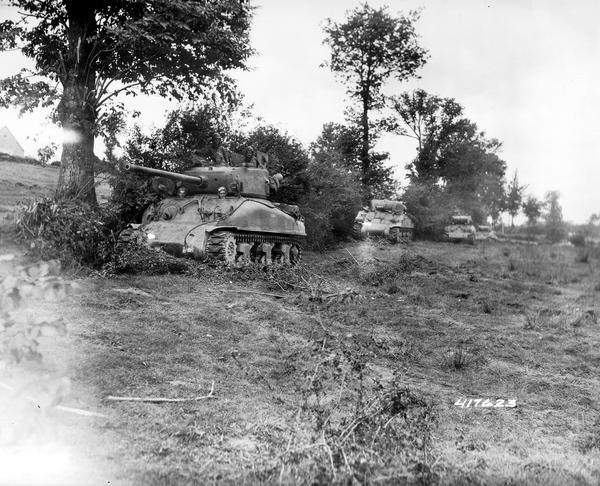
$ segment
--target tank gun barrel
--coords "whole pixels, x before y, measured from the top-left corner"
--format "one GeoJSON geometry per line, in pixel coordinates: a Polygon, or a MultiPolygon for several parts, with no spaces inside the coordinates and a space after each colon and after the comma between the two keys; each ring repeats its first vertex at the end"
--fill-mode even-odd
{"type": "Polygon", "coordinates": [[[124,168],[128,171],[135,172],[151,176],[156,176],[163,177],[183,182],[195,184],[203,184],[205,181],[203,177],[199,176],[195,176],[177,173],[172,172],[158,169],[154,169],[141,166],[133,164],[125,164],[124,168]]]}

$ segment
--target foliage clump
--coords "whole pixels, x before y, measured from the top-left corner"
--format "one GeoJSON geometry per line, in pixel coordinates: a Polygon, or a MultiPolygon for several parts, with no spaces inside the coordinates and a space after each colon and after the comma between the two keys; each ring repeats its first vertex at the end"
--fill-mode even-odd
{"type": "Polygon", "coordinates": [[[415,139],[418,145],[416,158],[407,166],[409,183],[404,196],[408,212],[416,217],[416,234],[432,238],[440,237],[443,233],[443,228],[451,216],[458,213],[471,215],[475,224],[483,224],[489,216],[495,221],[504,209],[506,200],[504,186],[506,164],[500,157],[501,141],[486,137],[476,124],[464,116],[464,108],[452,98],[444,98],[430,94],[422,90],[417,90],[412,93],[405,93],[392,99],[395,118],[390,125],[398,134],[415,139]]]}
{"type": "Polygon", "coordinates": [[[14,365],[27,360],[39,361],[42,357],[39,347],[41,337],[66,332],[65,324],[59,317],[41,313],[30,312],[33,304],[49,300],[58,300],[63,298],[77,286],[67,282],[59,277],[60,265],[59,261],[49,261],[22,267],[5,275],[0,275],[0,364],[7,365],[14,365]]]}
{"type": "Polygon", "coordinates": [[[307,246],[314,250],[322,250],[349,236],[353,221],[361,205],[360,185],[348,172],[327,164],[314,161],[306,169],[306,176],[308,184],[307,190],[298,203],[305,219],[307,236],[307,246]]]}
{"type": "Polygon", "coordinates": [[[14,222],[17,239],[27,244],[34,256],[44,260],[51,259],[57,259],[67,265],[81,265],[98,268],[109,259],[116,240],[117,235],[110,223],[111,213],[85,204],[72,201],[54,201],[48,198],[44,198],[26,203],[21,203],[15,211],[14,222]]]}
{"type": "Polygon", "coordinates": [[[198,269],[193,261],[185,258],[179,258],[171,255],[161,250],[153,249],[132,241],[126,244],[120,245],[109,261],[103,267],[103,271],[109,274],[143,274],[147,275],[178,274],[184,274],[193,273],[198,269]]]}

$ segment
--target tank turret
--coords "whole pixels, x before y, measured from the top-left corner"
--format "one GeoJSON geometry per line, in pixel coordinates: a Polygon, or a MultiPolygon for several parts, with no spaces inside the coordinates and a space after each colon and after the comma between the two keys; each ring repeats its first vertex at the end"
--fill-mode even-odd
{"type": "Polygon", "coordinates": [[[141,224],[133,224],[120,235],[120,241],[127,241],[133,238],[155,248],[160,248],[178,256],[190,256],[200,259],[212,258],[222,260],[230,264],[235,262],[284,263],[295,264],[300,261],[303,241],[306,235],[303,220],[297,206],[271,202],[267,197],[279,188],[283,178],[279,173],[271,177],[266,167],[266,156],[250,158],[246,157],[240,166],[223,166],[194,167],[180,173],[127,164],[124,169],[143,175],[152,177],[152,189],[165,197],[145,210],[141,224]]]}
{"type": "Polygon", "coordinates": [[[126,164],[125,169],[142,175],[153,176],[152,187],[154,191],[165,196],[174,196],[178,195],[187,196],[199,194],[218,194],[219,188],[225,188],[226,194],[267,199],[271,192],[276,192],[283,178],[280,173],[270,177],[267,168],[235,167],[223,166],[195,167],[181,173],[143,167],[133,164],[126,164]]]}

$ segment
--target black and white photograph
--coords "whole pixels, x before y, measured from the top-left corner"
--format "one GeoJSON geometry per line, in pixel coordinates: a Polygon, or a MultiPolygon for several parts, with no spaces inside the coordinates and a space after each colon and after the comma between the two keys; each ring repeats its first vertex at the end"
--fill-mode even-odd
{"type": "Polygon", "coordinates": [[[591,0],[0,0],[0,486],[384,485],[555,486],[600,485],[600,2],[591,0]]]}

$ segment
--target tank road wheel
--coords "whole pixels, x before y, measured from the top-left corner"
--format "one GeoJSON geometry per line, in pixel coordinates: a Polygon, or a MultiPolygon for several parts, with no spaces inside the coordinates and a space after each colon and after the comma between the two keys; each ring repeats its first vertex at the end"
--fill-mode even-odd
{"type": "Polygon", "coordinates": [[[238,262],[245,264],[251,263],[251,252],[253,245],[252,243],[238,243],[237,246],[237,253],[239,254],[238,258],[238,262]]]}
{"type": "Polygon", "coordinates": [[[409,243],[412,239],[412,230],[408,229],[407,229],[400,231],[400,239],[401,243],[409,243]]]}
{"type": "Polygon", "coordinates": [[[214,259],[223,261],[229,265],[235,263],[237,254],[237,247],[235,237],[233,234],[226,232],[219,232],[215,233],[211,233],[207,245],[207,251],[210,257],[214,259]]]}
{"type": "Polygon", "coordinates": [[[362,240],[364,237],[362,233],[362,223],[358,222],[354,222],[352,230],[352,237],[357,240],[362,240]]]}
{"type": "Polygon", "coordinates": [[[268,243],[264,242],[257,246],[257,253],[258,261],[266,265],[272,265],[272,258],[274,243],[268,243]]]}
{"type": "Polygon", "coordinates": [[[129,242],[132,238],[133,234],[136,230],[133,228],[127,228],[123,230],[119,233],[118,239],[118,243],[121,244],[125,244],[129,242]]]}
{"type": "Polygon", "coordinates": [[[389,240],[394,244],[400,243],[402,240],[401,235],[400,228],[395,227],[390,229],[389,236],[389,240]]]}
{"type": "Polygon", "coordinates": [[[124,246],[130,243],[130,242],[134,242],[140,244],[143,242],[142,234],[139,229],[135,228],[126,228],[120,232],[117,241],[117,246],[124,246]]]}
{"type": "Polygon", "coordinates": [[[284,265],[290,263],[290,256],[291,244],[287,243],[276,243],[272,250],[272,262],[276,264],[280,264],[284,265]]]}
{"type": "Polygon", "coordinates": [[[302,255],[302,249],[300,245],[296,243],[295,243],[291,245],[290,254],[290,263],[292,266],[297,264],[301,261],[302,255]]]}

